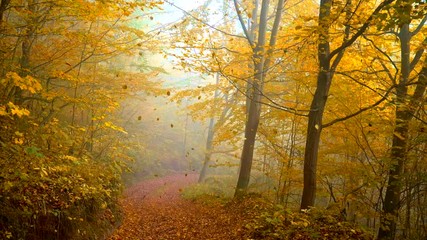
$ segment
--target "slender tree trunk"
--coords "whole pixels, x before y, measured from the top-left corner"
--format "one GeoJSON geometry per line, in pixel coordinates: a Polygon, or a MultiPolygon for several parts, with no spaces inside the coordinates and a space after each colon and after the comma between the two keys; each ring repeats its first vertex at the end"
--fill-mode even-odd
{"type": "Polygon", "coordinates": [[[398,219],[398,212],[400,207],[401,183],[402,172],[406,156],[407,136],[408,138],[409,121],[411,117],[410,113],[406,110],[404,106],[396,106],[396,113],[395,128],[393,134],[392,148],[390,157],[392,162],[390,167],[388,183],[383,205],[383,215],[381,219],[381,226],[379,230],[378,239],[394,239],[396,228],[396,223],[398,219]]]}
{"type": "Polygon", "coordinates": [[[198,183],[200,183],[204,181],[206,177],[207,168],[208,168],[210,160],[211,160],[211,154],[213,144],[214,128],[214,119],[213,116],[210,120],[209,124],[207,141],[206,142],[206,150],[205,157],[201,171],[198,179],[198,183]]]}
{"type": "MultiPolygon", "coordinates": [[[[219,93],[220,74],[216,72],[216,88],[214,94],[214,102],[212,107],[212,111],[211,113],[212,115],[210,119],[208,129],[208,133],[205,150],[205,157],[201,171],[199,175],[198,182],[198,183],[202,183],[205,180],[208,167],[211,159],[213,147],[213,140],[215,132],[214,130],[215,124],[215,118],[214,118],[217,100],[219,93]]],[[[226,19],[228,15],[227,12],[227,1],[223,0],[222,7],[222,11],[224,19],[225,17],[226,19]]],[[[227,108],[226,106],[221,117],[222,119],[224,117],[227,108]]],[[[208,6],[211,2],[210,0],[205,6],[208,7],[208,6]]],[[[224,44],[225,40],[223,40],[224,44]]]]}
{"type": "Polygon", "coordinates": [[[396,89],[396,97],[395,128],[393,134],[391,153],[390,157],[391,161],[388,183],[383,205],[383,215],[381,219],[380,227],[378,235],[378,239],[394,239],[396,228],[396,224],[398,216],[398,211],[400,207],[401,178],[406,156],[408,138],[409,122],[411,115],[406,103],[408,90],[407,85],[410,72],[410,39],[409,24],[404,24],[402,27],[399,35],[401,48],[401,74],[399,83],[396,89]]]}
{"type": "Polygon", "coordinates": [[[217,72],[216,77],[216,89],[214,93],[214,102],[212,108],[212,115],[209,122],[208,131],[207,141],[206,142],[205,157],[198,181],[199,183],[203,182],[206,176],[206,173],[211,157],[213,145],[214,129],[215,120],[214,118],[214,114],[216,106],[217,99],[219,94],[218,88],[219,86],[220,76],[217,72]]]}
{"type": "MultiPolygon", "coordinates": [[[[30,59],[33,41],[35,37],[36,25],[37,23],[31,20],[25,24],[27,24],[25,31],[25,34],[22,38],[21,49],[21,55],[19,60],[20,68],[19,74],[21,77],[25,77],[30,74],[30,59]]],[[[17,103],[22,102],[22,90],[18,87],[14,87],[13,93],[13,97],[17,103]]],[[[36,1],[28,1],[27,5],[28,11],[35,13],[37,10],[35,6],[36,1]]]]}
{"type": "MultiPolygon", "coordinates": [[[[10,2],[10,0],[1,0],[0,3],[0,34],[3,34],[4,29],[5,31],[5,26],[3,25],[6,25],[4,19],[4,14],[10,2]]],[[[4,77],[7,70],[6,69],[4,65],[5,64],[5,60],[6,52],[2,51],[0,51],[0,65],[2,70],[0,73],[0,78],[2,78],[4,77]]]]}
{"type": "MultiPolygon", "coordinates": [[[[265,76],[268,71],[271,55],[275,46],[283,8],[284,0],[279,0],[277,4],[276,13],[273,25],[271,32],[268,51],[265,51],[267,26],[268,18],[269,0],[262,0],[261,9],[258,31],[258,41],[253,51],[254,66],[255,74],[254,81],[252,82],[251,91],[252,95],[249,95],[249,108],[247,114],[247,119],[245,127],[245,138],[241,158],[240,171],[235,193],[235,197],[241,197],[246,191],[249,184],[251,170],[254,152],[255,140],[261,112],[261,102],[265,76]]],[[[248,34],[250,44],[254,42],[250,39],[255,33],[248,34]]]]}
{"type": "Polygon", "coordinates": [[[319,71],[317,79],[317,87],[312,101],[308,118],[307,135],[304,158],[304,184],[300,209],[307,209],[312,206],[314,206],[316,195],[316,175],[318,152],[322,127],[322,120],[324,111],[331,82],[330,67],[329,55],[330,53],[328,25],[327,19],[329,18],[331,7],[331,0],[322,0],[319,12],[319,24],[322,30],[322,32],[319,37],[318,51],[319,67],[319,71]]]}
{"type": "Polygon", "coordinates": [[[401,28],[399,35],[401,50],[401,74],[399,83],[396,89],[395,127],[394,129],[390,159],[391,163],[389,171],[388,182],[383,205],[383,210],[378,235],[378,239],[395,239],[396,228],[400,206],[403,171],[407,155],[407,147],[409,140],[409,123],[413,117],[419,104],[425,93],[427,72],[427,59],[425,62],[422,70],[419,76],[417,85],[413,97],[409,99],[407,86],[411,70],[410,47],[411,34],[409,30],[409,24],[404,24],[401,28]]]}
{"type": "MultiPolygon", "coordinates": [[[[256,35],[256,29],[258,26],[258,12],[259,0],[253,0],[254,8],[252,12],[252,17],[248,24],[249,34],[250,39],[255,39],[256,35]]],[[[250,78],[246,81],[248,81],[246,85],[246,118],[248,118],[249,114],[249,110],[251,101],[251,97],[253,94],[252,86],[253,84],[253,78],[250,78]]],[[[254,68],[253,63],[250,63],[250,68],[254,68]]]]}
{"type": "MultiPolygon", "coordinates": [[[[245,128],[245,138],[242,152],[239,176],[235,193],[235,197],[240,197],[245,194],[249,184],[251,170],[253,158],[255,141],[257,130],[259,124],[260,114],[260,109],[261,107],[259,101],[261,97],[259,89],[255,89],[253,99],[251,102],[249,110],[248,119],[245,128]]],[[[259,88],[260,86],[256,83],[254,83],[254,88],[259,88]]]]}
{"type": "MultiPolygon", "coordinates": [[[[315,204],[316,182],[316,171],[319,145],[320,141],[320,136],[322,128],[322,119],[333,75],[343,56],[346,48],[350,46],[364,33],[381,10],[396,0],[386,0],[380,4],[378,6],[362,26],[350,38],[350,25],[346,26],[343,42],[340,46],[332,51],[330,49],[329,40],[330,13],[332,4],[332,0],[321,0],[319,12],[319,41],[318,48],[319,70],[317,81],[317,86],[308,118],[307,135],[304,159],[304,185],[301,203],[301,210],[306,209],[315,204]]],[[[347,24],[350,24],[351,15],[351,11],[346,11],[348,15],[348,19],[347,24]]],[[[349,0],[346,5],[351,7],[351,1],[349,0]]]]}
{"type": "Polygon", "coordinates": [[[239,176],[234,197],[240,197],[245,194],[249,184],[251,170],[253,158],[255,141],[260,118],[261,108],[260,100],[261,100],[264,76],[264,67],[265,57],[264,52],[265,46],[266,32],[268,16],[269,0],[263,0],[261,9],[259,29],[258,40],[257,46],[254,50],[255,78],[252,85],[252,91],[253,95],[251,96],[247,121],[245,127],[245,138],[241,158],[239,176]]]}

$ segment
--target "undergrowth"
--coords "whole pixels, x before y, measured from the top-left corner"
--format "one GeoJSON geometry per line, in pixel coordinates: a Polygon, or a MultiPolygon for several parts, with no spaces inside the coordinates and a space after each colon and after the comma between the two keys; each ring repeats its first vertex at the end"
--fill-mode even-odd
{"type": "Polygon", "coordinates": [[[185,199],[194,200],[200,200],[204,199],[206,201],[210,201],[213,199],[224,201],[230,200],[233,196],[234,192],[234,188],[232,187],[234,183],[234,177],[228,176],[213,176],[208,178],[202,183],[192,185],[188,187],[183,190],[182,195],[185,199]]]}
{"type": "Polygon", "coordinates": [[[344,220],[340,213],[335,210],[330,210],[313,208],[304,212],[299,212],[294,210],[290,210],[281,205],[275,205],[261,195],[255,193],[251,193],[240,199],[233,199],[234,190],[229,183],[230,179],[216,176],[209,179],[204,183],[193,185],[187,188],[182,192],[182,196],[186,199],[212,205],[220,205],[224,208],[231,214],[241,214],[245,215],[245,234],[249,239],[286,240],[304,240],[311,239],[334,240],[351,239],[366,240],[373,239],[373,234],[351,223],[344,220]]]}
{"type": "Polygon", "coordinates": [[[308,211],[302,212],[296,212],[286,209],[281,205],[277,205],[270,208],[266,211],[261,212],[252,222],[246,225],[247,228],[250,232],[251,238],[256,239],[286,239],[293,240],[314,239],[331,240],[354,239],[364,240],[373,239],[373,235],[369,232],[343,220],[339,213],[329,210],[313,208],[308,211]]]}

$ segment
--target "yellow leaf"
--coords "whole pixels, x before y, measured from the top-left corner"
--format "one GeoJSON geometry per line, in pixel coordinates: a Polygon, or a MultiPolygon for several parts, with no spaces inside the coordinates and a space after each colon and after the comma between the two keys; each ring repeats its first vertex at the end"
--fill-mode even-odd
{"type": "Polygon", "coordinates": [[[18,131],[16,131],[15,134],[16,135],[19,137],[23,137],[23,133],[22,133],[18,131]]]}
{"type": "Polygon", "coordinates": [[[0,106],[0,116],[5,116],[9,114],[6,112],[6,106],[0,106]]]}
{"type": "Polygon", "coordinates": [[[22,145],[24,143],[24,139],[22,138],[14,138],[14,143],[18,145],[22,145]]]}
{"type": "Polygon", "coordinates": [[[67,155],[62,158],[68,160],[69,160],[73,162],[77,161],[78,159],[76,157],[67,155]]]}
{"type": "Polygon", "coordinates": [[[15,105],[11,102],[9,102],[8,105],[9,109],[10,108],[12,115],[17,115],[18,117],[27,116],[31,113],[26,109],[24,108],[18,108],[20,107],[15,105]]]}
{"type": "Polygon", "coordinates": [[[395,132],[394,131],[394,135],[401,140],[405,140],[405,137],[400,134],[401,133],[395,132]]]}

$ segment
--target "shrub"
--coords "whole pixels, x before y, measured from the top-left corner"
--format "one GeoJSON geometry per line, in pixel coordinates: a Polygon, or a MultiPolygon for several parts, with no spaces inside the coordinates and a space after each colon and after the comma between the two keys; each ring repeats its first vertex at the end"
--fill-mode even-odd
{"type": "Polygon", "coordinates": [[[251,233],[251,237],[255,239],[312,239],[323,239],[328,240],[335,239],[339,240],[346,239],[358,239],[362,240],[369,239],[373,239],[372,234],[346,221],[342,221],[339,213],[327,210],[313,208],[304,212],[293,212],[280,205],[276,205],[267,211],[263,212],[251,223],[247,225],[247,227],[251,233]]]}

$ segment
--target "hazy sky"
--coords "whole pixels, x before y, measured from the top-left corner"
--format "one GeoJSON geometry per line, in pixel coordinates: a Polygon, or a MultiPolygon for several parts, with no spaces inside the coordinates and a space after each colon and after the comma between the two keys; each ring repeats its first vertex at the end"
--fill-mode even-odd
{"type": "MultiPolygon", "coordinates": [[[[151,63],[164,68],[169,74],[162,74],[160,75],[163,80],[165,80],[164,85],[168,87],[176,87],[180,88],[183,87],[196,86],[201,84],[203,85],[204,80],[201,79],[200,73],[194,73],[179,71],[181,70],[172,69],[172,66],[168,60],[172,59],[164,59],[162,55],[154,55],[149,57],[151,63]]],[[[161,25],[168,25],[175,22],[179,21],[185,14],[181,9],[190,12],[200,6],[204,4],[208,0],[169,0],[170,3],[166,2],[162,5],[162,11],[154,10],[155,13],[153,15],[154,19],[153,23],[161,25]]],[[[218,6],[217,0],[212,0],[209,6],[218,6]]]]}
{"type": "Polygon", "coordinates": [[[156,16],[156,20],[164,24],[170,23],[176,21],[184,16],[184,12],[180,10],[176,7],[182,8],[186,11],[190,11],[194,9],[203,4],[206,0],[170,0],[171,3],[177,6],[178,7],[173,6],[165,1],[164,5],[161,7],[163,8],[165,13],[164,14],[160,14],[156,16]]]}

